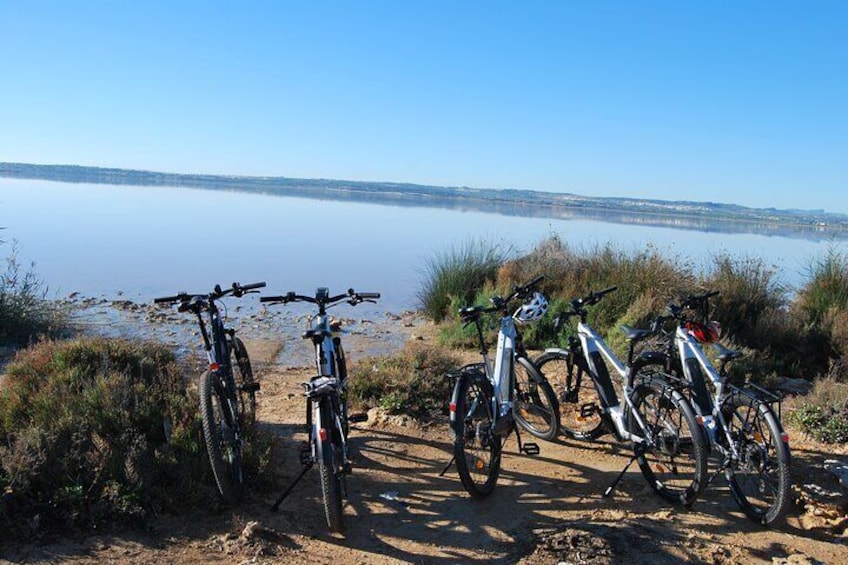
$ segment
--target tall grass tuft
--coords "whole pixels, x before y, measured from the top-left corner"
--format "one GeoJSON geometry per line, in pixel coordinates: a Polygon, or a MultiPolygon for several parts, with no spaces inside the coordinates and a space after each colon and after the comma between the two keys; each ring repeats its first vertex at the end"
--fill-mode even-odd
{"type": "Polygon", "coordinates": [[[468,240],[463,244],[435,254],[426,261],[424,269],[424,281],[417,295],[420,305],[425,314],[436,322],[440,322],[447,317],[452,298],[458,298],[467,303],[471,302],[479,290],[488,282],[494,281],[498,269],[510,254],[509,250],[500,245],[484,240],[468,240]]]}
{"type": "Polygon", "coordinates": [[[31,535],[42,528],[88,527],[106,523],[137,522],[164,510],[174,511],[215,500],[214,482],[201,441],[196,392],[186,388],[172,353],[164,346],[123,340],[90,339],[69,341],[45,341],[19,353],[7,368],[7,375],[0,393],[0,491],[5,493],[0,502],[0,532],[12,535],[31,535]]]}
{"type": "Polygon", "coordinates": [[[714,256],[714,266],[702,285],[711,290],[717,290],[721,294],[712,300],[716,307],[714,313],[721,321],[724,333],[751,347],[764,347],[772,341],[776,330],[774,322],[784,320],[788,304],[786,288],[777,280],[775,268],[767,266],[761,259],[753,257],[735,257],[725,254],[714,256]]]}
{"type": "Polygon", "coordinates": [[[798,293],[797,308],[803,315],[805,322],[812,325],[821,324],[833,310],[848,310],[848,255],[835,247],[831,247],[823,259],[815,261],[809,268],[810,280],[798,293]]]}
{"type": "Polygon", "coordinates": [[[52,302],[46,299],[47,289],[34,271],[34,263],[26,270],[21,263],[18,255],[20,247],[16,241],[12,241],[9,253],[5,259],[5,268],[0,274],[0,344],[24,345],[38,337],[55,336],[64,331],[67,318],[64,312],[52,302]]]}

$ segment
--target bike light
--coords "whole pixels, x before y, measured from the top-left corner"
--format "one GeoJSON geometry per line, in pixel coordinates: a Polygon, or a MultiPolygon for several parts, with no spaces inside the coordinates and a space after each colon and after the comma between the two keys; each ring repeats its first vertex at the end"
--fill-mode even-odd
{"type": "Polygon", "coordinates": [[[215,371],[219,370],[220,366],[218,363],[210,363],[209,368],[211,371],[215,371]]]}
{"type": "Polygon", "coordinates": [[[475,464],[475,466],[478,471],[482,471],[483,470],[485,465],[484,465],[483,461],[479,460],[477,460],[475,464]]]}
{"type": "Polygon", "coordinates": [[[455,413],[456,411],[456,403],[452,402],[449,405],[449,410],[451,413],[455,413]]]}
{"type": "Polygon", "coordinates": [[[326,441],[328,436],[326,428],[320,428],[319,431],[319,436],[322,441],[326,441]]]}
{"type": "Polygon", "coordinates": [[[788,444],[789,442],[789,434],[785,432],[784,431],[781,435],[781,439],[784,443],[788,444]]]}

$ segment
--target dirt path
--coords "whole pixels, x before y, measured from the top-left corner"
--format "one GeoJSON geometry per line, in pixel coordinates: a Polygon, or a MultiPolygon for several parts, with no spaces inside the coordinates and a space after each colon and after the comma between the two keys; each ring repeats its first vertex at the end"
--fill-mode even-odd
{"type": "MultiPolygon", "coordinates": [[[[238,508],[202,515],[162,517],[148,534],[96,535],[29,545],[18,543],[3,550],[0,562],[30,563],[55,562],[96,563],[434,563],[676,563],[686,561],[708,563],[848,563],[848,524],[843,513],[822,502],[794,508],[786,524],[775,531],[751,525],[738,511],[726,488],[717,480],[691,511],[671,509],[652,493],[637,469],[630,470],[611,499],[600,496],[626,462],[627,451],[610,443],[584,444],[567,440],[541,444],[542,453],[535,457],[518,456],[514,440],[508,442],[498,487],[490,498],[478,502],[467,497],[453,468],[440,477],[451,450],[446,422],[424,426],[400,417],[386,417],[372,411],[368,422],[352,426],[351,439],[356,456],[345,513],[347,528],[345,536],[327,535],[316,472],[310,472],[276,514],[268,510],[276,494],[252,495],[238,508]]],[[[298,385],[310,375],[309,368],[283,367],[266,362],[277,355],[274,344],[252,340],[248,345],[262,380],[259,419],[278,439],[275,455],[280,484],[286,484],[298,473],[297,444],[303,437],[303,399],[298,385]]],[[[798,442],[793,447],[796,483],[812,482],[838,492],[835,480],[819,470],[824,459],[833,456],[815,445],[798,442]]],[[[353,358],[355,345],[346,347],[353,358]]]]}

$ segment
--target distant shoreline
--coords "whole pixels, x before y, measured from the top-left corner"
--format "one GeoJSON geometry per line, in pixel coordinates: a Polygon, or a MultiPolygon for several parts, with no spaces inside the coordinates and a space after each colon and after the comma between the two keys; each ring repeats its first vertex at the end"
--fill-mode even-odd
{"type": "Polygon", "coordinates": [[[513,189],[482,189],[463,187],[447,187],[402,183],[245,176],[186,174],[66,165],[46,165],[0,162],[0,177],[78,183],[147,186],[170,186],[232,191],[403,206],[442,208],[484,212],[515,216],[542,217],[557,219],[594,219],[599,221],[707,231],[740,232],[791,237],[848,237],[848,215],[832,213],[819,210],[785,210],[750,208],[733,204],[606,197],[589,197],[572,194],[513,189]]]}

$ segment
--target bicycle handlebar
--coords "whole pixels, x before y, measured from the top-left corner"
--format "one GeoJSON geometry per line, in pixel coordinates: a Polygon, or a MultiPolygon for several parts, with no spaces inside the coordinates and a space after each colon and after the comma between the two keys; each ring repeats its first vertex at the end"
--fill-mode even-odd
{"type": "Polygon", "coordinates": [[[461,308],[458,313],[463,320],[470,322],[479,314],[492,313],[506,309],[513,300],[524,297],[545,278],[544,275],[540,275],[525,284],[514,287],[513,292],[505,299],[498,296],[494,296],[490,299],[493,305],[488,307],[479,305],[461,308]]]}
{"type": "Polygon", "coordinates": [[[598,291],[593,291],[584,297],[571,300],[571,310],[565,311],[561,311],[556,317],[554,321],[554,329],[557,330],[562,326],[563,317],[568,318],[572,316],[579,316],[584,317],[587,313],[584,307],[597,304],[604,296],[617,290],[617,286],[614,285],[598,291]]]}
{"type": "Polygon", "coordinates": [[[216,285],[211,293],[202,293],[190,294],[186,292],[181,292],[175,295],[154,298],[153,302],[158,304],[162,303],[187,302],[193,298],[208,299],[215,300],[231,294],[236,297],[240,297],[247,293],[266,286],[265,282],[252,283],[244,285],[234,282],[230,288],[223,290],[220,285],[216,285]]]}
{"type": "Polygon", "coordinates": [[[272,296],[264,296],[260,298],[260,302],[280,303],[285,304],[291,302],[306,302],[326,306],[338,302],[346,300],[353,305],[357,304],[363,301],[373,301],[381,297],[381,293],[369,292],[357,292],[351,288],[345,293],[330,297],[309,296],[298,294],[293,291],[288,292],[284,295],[272,296]]]}

